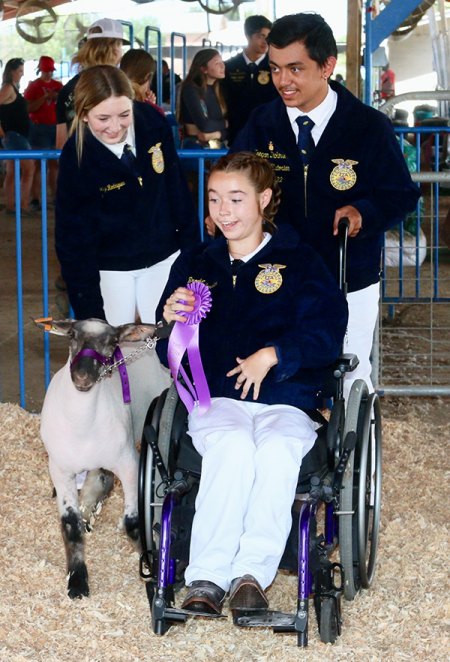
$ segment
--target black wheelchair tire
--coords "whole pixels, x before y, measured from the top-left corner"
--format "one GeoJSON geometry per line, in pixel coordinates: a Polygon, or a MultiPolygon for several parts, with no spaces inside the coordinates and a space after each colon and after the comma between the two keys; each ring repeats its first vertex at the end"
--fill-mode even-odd
{"type": "Polygon", "coordinates": [[[374,578],[378,545],[381,508],[381,490],[382,446],[381,413],[380,402],[377,394],[371,394],[368,399],[365,413],[359,467],[358,518],[358,547],[359,575],[362,588],[369,588],[374,578]]]}
{"type": "MultiPolygon", "coordinates": [[[[148,553],[155,549],[155,545],[153,535],[153,511],[150,505],[153,501],[154,481],[154,467],[152,451],[147,442],[143,431],[141,442],[138,477],[138,507],[139,529],[140,540],[142,551],[146,564],[151,568],[151,558],[148,553]]],[[[160,416],[167,392],[165,391],[151,403],[146,417],[144,426],[149,424],[153,426],[157,434],[158,432],[160,416]]]]}
{"type": "Polygon", "coordinates": [[[362,428],[365,417],[366,405],[368,397],[368,389],[364,380],[356,380],[352,385],[347,404],[344,432],[344,441],[348,433],[354,432],[357,436],[356,448],[351,452],[344,474],[340,492],[339,509],[339,549],[340,561],[344,570],[344,595],[347,600],[353,600],[361,587],[359,572],[358,549],[358,520],[359,482],[354,473],[359,474],[359,459],[362,428]]]}

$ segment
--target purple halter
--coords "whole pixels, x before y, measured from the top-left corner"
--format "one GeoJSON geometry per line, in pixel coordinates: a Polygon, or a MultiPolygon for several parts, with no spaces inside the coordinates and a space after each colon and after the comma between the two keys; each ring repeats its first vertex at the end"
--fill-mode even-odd
{"type": "MultiPolygon", "coordinates": [[[[123,355],[119,346],[117,346],[112,356],[108,357],[102,355],[95,350],[88,348],[83,349],[75,355],[70,365],[71,369],[81,358],[88,357],[98,361],[100,363],[105,366],[111,365],[118,361],[123,361],[123,355]]],[[[125,363],[121,363],[118,367],[119,374],[121,379],[123,399],[124,403],[131,403],[131,395],[128,375],[125,363]]]]}

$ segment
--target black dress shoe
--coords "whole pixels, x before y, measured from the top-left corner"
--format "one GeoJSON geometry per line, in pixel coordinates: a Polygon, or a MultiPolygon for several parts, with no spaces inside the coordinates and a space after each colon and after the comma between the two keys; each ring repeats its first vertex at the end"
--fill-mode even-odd
{"type": "Polygon", "coordinates": [[[220,615],[222,611],[222,606],[225,596],[225,591],[212,582],[208,581],[197,580],[192,582],[188,587],[188,592],[180,608],[197,613],[216,615],[220,615]]]}
{"type": "Polygon", "coordinates": [[[232,580],[230,588],[229,606],[231,610],[259,610],[268,608],[269,603],[264,591],[256,579],[251,575],[246,575],[232,580]]]}

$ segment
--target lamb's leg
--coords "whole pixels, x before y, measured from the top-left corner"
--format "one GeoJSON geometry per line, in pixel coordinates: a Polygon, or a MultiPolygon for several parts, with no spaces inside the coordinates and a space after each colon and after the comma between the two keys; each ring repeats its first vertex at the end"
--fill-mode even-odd
{"type": "Polygon", "coordinates": [[[139,463],[136,449],[133,447],[128,456],[120,460],[120,465],[115,472],[119,478],[122,484],[124,495],[124,526],[128,536],[134,541],[138,541],[139,537],[139,531],[138,510],[137,506],[138,500],[138,471],[139,463]]]}
{"type": "Polygon", "coordinates": [[[90,530],[95,517],[100,511],[103,500],[109,495],[113,488],[114,484],[114,475],[110,472],[103,469],[93,471],[89,471],[79,495],[80,508],[87,530],[90,530]]]}
{"type": "Polygon", "coordinates": [[[89,595],[88,574],[84,558],[84,523],[78,505],[78,494],[76,484],[75,474],[69,474],[62,471],[50,459],[49,464],[50,473],[56,492],[59,512],[61,520],[61,529],[66,551],[67,569],[69,575],[68,582],[68,594],[70,598],[81,598],[89,595]]]}

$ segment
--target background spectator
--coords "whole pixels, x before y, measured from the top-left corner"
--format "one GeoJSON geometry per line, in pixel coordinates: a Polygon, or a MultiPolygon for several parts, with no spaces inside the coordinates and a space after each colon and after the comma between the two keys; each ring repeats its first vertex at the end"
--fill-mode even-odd
{"type": "Polygon", "coordinates": [[[132,85],[135,95],[135,99],[152,105],[161,112],[164,112],[156,104],[156,99],[155,95],[150,89],[149,85],[155,72],[156,64],[153,58],[149,53],[142,49],[129,49],[123,56],[120,63],[120,67],[128,77],[132,85]]]}
{"type": "MultiPolygon", "coordinates": [[[[56,149],[56,102],[59,92],[63,86],[61,82],[53,79],[53,74],[55,70],[55,63],[51,57],[43,55],[39,60],[37,71],[40,75],[37,79],[31,81],[25,91],[24,96],[28,103],[28,108],[31,121],[30,142],[33,149],[42,150],[56,149]]],[[[35,170],[32,187],[30,207],[37,212],[40,208],[40,163],[35,161],[35,170]]],[[[54,158],[47,162],[48,181],[53,202],[56,192],[57,162],[54,158]]]]}
{"type": "Polygon", "coordinates": [[[261,15],[256,15],[246,18],[244,25],[244,30],[247,41],[247,47],[240,53],[225,62],[225,78],[223,87],[228,110],[229,129],[228,134],[230,145],[238,132],[245,124],[252,110],[261,103],[269,102],[278,95],[272,83],[267,52],[267,40],[272,24],[267,18],[261,15]]]}
{"type": "Polygon", "coordinates": [[[382,100],[386,100],[394,96],[395,96],[395,75],[394,71],[390,67],[388,62],[386,65],[382,67],[382,72],[380,78],[380,85],[381,89],[380,91],[382,100]]]}
{"type": "MultiPolygon", "coordinates": [[[[10,150],[30,150],[31,146],[29,141],[30,125],[27,102],[19,91],[20,81],[24,73],[24,60],[20,58],[12,58],[6,64],[3,72],[2,83],[0,90],[0,134],[4,148],[10,150]]],[[[29,208],[30,196],[34,170],[34,164],[32,160],[20,160],[21,188],[21,205],[22,215],[33,215],[29,208]]],[[[14,160],[7,160],[4,184],[7,214],[15,214],[14,160]]]]}
{"type": "Polygon", "coordinates": [[[221,56],[217,50],[208,48],[198,51],[193,59],[185,81],[181,84],[179,119],[183,133],[183,147],[221,147],[227,138],[227,131],[226,106],[220,84],[225,75],[225,66],[221,56]]]}
{"type": "MultiPolygon", "coordinates": [[[[162,106],[166,111],[170,111],[171,103],[170,69],[166,60],[162,60],[162,106]]],[[[158,96],[158,91],[157,84],[158,86],[157,76],[155,75],[152,80],[150,86],[151,90],[155,93],[156,97],[158,96]]],[[[174,76],[175,84],[175,88],[178,89],[181,83],[181,79],[179,75],[175,73],[174,76]]]]}

